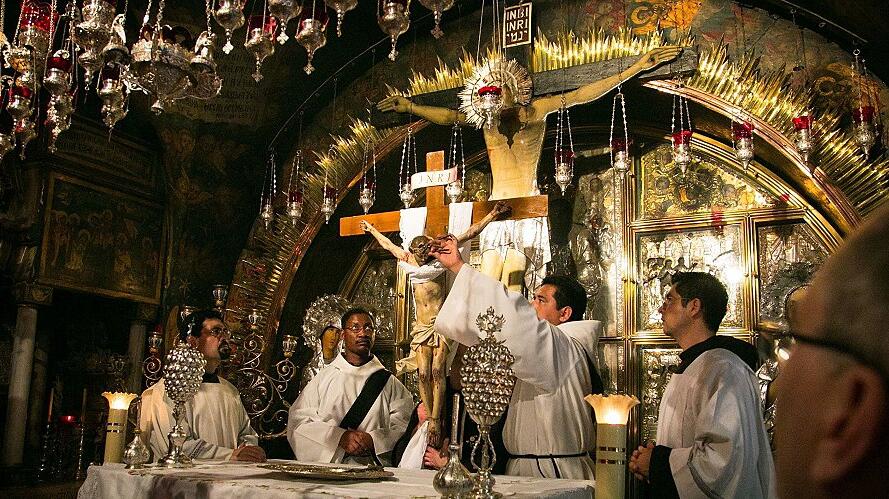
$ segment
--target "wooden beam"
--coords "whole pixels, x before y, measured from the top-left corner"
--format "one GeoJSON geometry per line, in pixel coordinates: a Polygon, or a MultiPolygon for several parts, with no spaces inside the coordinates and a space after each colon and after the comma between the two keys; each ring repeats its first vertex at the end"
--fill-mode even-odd
{"type": "MultiPolygon", "coordinates": [[[[351,236],[365,234],[360,225],[361,220],[366,220],[372,224],[382,233],[386,233],[399,231],[400,212],[386,212],[340,218],[340,236],[351,236]]],[[[548,199],[546,195],[512,198],[502,200],[512,208],[512,212],[508,218],[517,220],[529,218],[544,217],[548,215],[548,199]]],[[[427,210],[427,234],[435,236],[446,233],[448,224],[448,208],[446,206],[439,208],[431,208],[427,210]]],[[[473,223],[480,221],[494,206],[497,201],[473,202],[473,223]]]]}

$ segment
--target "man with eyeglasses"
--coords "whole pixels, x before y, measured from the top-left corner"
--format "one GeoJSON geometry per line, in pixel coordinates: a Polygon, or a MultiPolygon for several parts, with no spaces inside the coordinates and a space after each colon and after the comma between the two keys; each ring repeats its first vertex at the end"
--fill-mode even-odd
{"type": "Polygon", "coordinates": [[[288,440],[298,460],[325,463],[391,464],[390,455],[395,444],[406,430],[414,405],[410,391],[388,371],[372,353],[375,336],[375,326],[371,316],[365,309],[353,308],[346,311],[341,320],[344,352],[314,376],[290,408],[287,429],[288,440]]]}
{"type": "Polygon", "coordinates": [[[887,497],[886,466],[889,461],[889,340],[889,205],[872,213],[863,225],[825,262],[807,289],[790,321],[791,332],[778,342],[779,373],[775,381],[776,403],[775,447],[779,495],[784,498],[862,498],[887,497]]]}
{"type": "Polygon", "coordinates": [[[701,272],[679,272],[672,277],[670,287],[660,308],[664,333],[674,339],[682,349],[679,366],[672,375],[662,396],[658,413],[657,442],[639,447],[631,456],[628,469],[639,479],[647,482],[652,497],[710,498],[714,497],[748,499],[775,497],[775,479],[770,447],[761,414],[756,374],[757,353],[753,345],[734,338],[715,335],[727,311],[728,295],[724,285],[714,276],[701,272]]]}
{"type": "MultiPolygon", "coordinates": [[[[238,391],[231,383],[218,375],[217,371],[221,363],[231,355],[230,333],[218,312],[213,310],[198,310],[186,317],[179,338],[198,349],[206,359],[205,371],[201,385],[193,399],[186,404],[184,422],[185,432],[190,435],[183,446],[183,450],[194,459],[262,462],[266,460],[265,452],[258,444],[257,434],[252,428],[238,391]]],[[[167,436],[171,428],[173,403],[164,391],[164,379],[163,378],[143,392],[140,427],[156,461],[164,456],[168,448],[167,436]]]]}

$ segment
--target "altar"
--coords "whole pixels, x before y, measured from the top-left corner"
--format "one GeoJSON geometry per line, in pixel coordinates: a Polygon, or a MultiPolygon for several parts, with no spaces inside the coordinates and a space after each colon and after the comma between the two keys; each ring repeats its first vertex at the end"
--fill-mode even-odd
{"type": "MultiPolygon", "coordinates": [[[[376,481],[329,481],[298,479],[292,478],[285,473],[263,468],[259,465],[233,462],[199,464],[192,468],[178,469],[151,468],[139,470],[126,470],[123,465],[90,466],[86,480],[78,492],[78,499],[109,498],[219,497],[254,499],[258,497],[281,498],[303,497],[328,499],[333,497],[392,498],[440,497],[431,484],[436,472],[432,470],[411,470],[395,468],[385,468],[395,474],[390,479],[376,481]]],[[[532,497],[570,499],[591,498],[594,494],[594,482],[581,480],[550,479],[504,476],[496,476],[495,490],[508,497],[532,497]]],[[[270,460],[272,464],[286,464],[294,461],[270,460]]]]}

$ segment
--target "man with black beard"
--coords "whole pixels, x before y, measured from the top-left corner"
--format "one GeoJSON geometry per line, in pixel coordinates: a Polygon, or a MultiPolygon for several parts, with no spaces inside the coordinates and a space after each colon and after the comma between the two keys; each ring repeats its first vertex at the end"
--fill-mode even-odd
{"type": "MultiPolygon", "coordinates": [[[[258,437],[252,427],[237,390],[232,384],[216,374],[220,363],[231,355],[230,332],[225,325],[220,314],[213,310],[199,310],[186,317],[180,335],[180,341],[186,341],[201,352],[206,360],[205,372],[200,388],[192,400],[185,404],[184,429],[189,436],[183,446],[183,451],[193,459],[263,462],[266,458],[264,450],[258,446],[258,437]]],[[[151,449],[155,460],[165,455],[168,448],[167,436],[173,421],[172,415],[173,403],[164,391],[164,379],[162,379],[143,392],[140,425],[144,439],[151,449]]]]}

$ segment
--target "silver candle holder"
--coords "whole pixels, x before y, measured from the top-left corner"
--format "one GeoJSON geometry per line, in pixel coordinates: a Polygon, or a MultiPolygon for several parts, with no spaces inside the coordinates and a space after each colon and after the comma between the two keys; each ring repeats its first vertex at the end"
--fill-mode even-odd
{"type": "Polygon", "coordinates": [[[123,461],[126,464],[125,469],[143,469],[146,463],[150,462],[151,458],[151,454],[149,449],[144,443],[141,436],[140,422],[141,414],[141,396],[135,400],[136,409],[134,434],[133,438],[124,450],[123,461]]]}
{"type": "Polygon", "coordinates": [[[200,386],[205,368],[206,360],[201,352],[181,340],[176,347],[168,354],[164,370],[164,388],[167,395],[174,403],[173,414],[174,423],[168,435],[168,453],[157,462],[160,466],[170,468],[184,468],[193,466],[191,458],[182,451],[182,447],[188,436],[181,425],[184,414],[184,405],[193,398],[200,386]]]}
{"type": "Polygon", "coordinates": [[[433,486],[443,499],[457,499],[465,497],[473,490],[474,484],[473,478],[461,461],[461,451],[462,447],[459,432],[460,410],[460,394],[454,394],[452,408],[452,423],[451,440],[448,447],[449,453],[447,464],[438,471],[433,480],[433,486]]]}
{"type": "Polygon", "coordinates": [[[477,344],[469,348],[464,355],[464,364],[461,370],[462,389],[467,411],[479,428],[479,437],[472,449],[472,464],[478,470],[470,497],[478,499],[502,498],[502,494],[493,491],[494,479],[491,475],[491,469],[496,462],[496,453],[490,437],[490,429],[504,414],[509,404],[516,379],[511,366],[515,360],[508,348],[494,337],[494,333],[500,331],[504,322],[504,317],[495,313],[493,307],[489,307],[486,312],[477,316],[476,325],[485,335],[477,344]]]}

